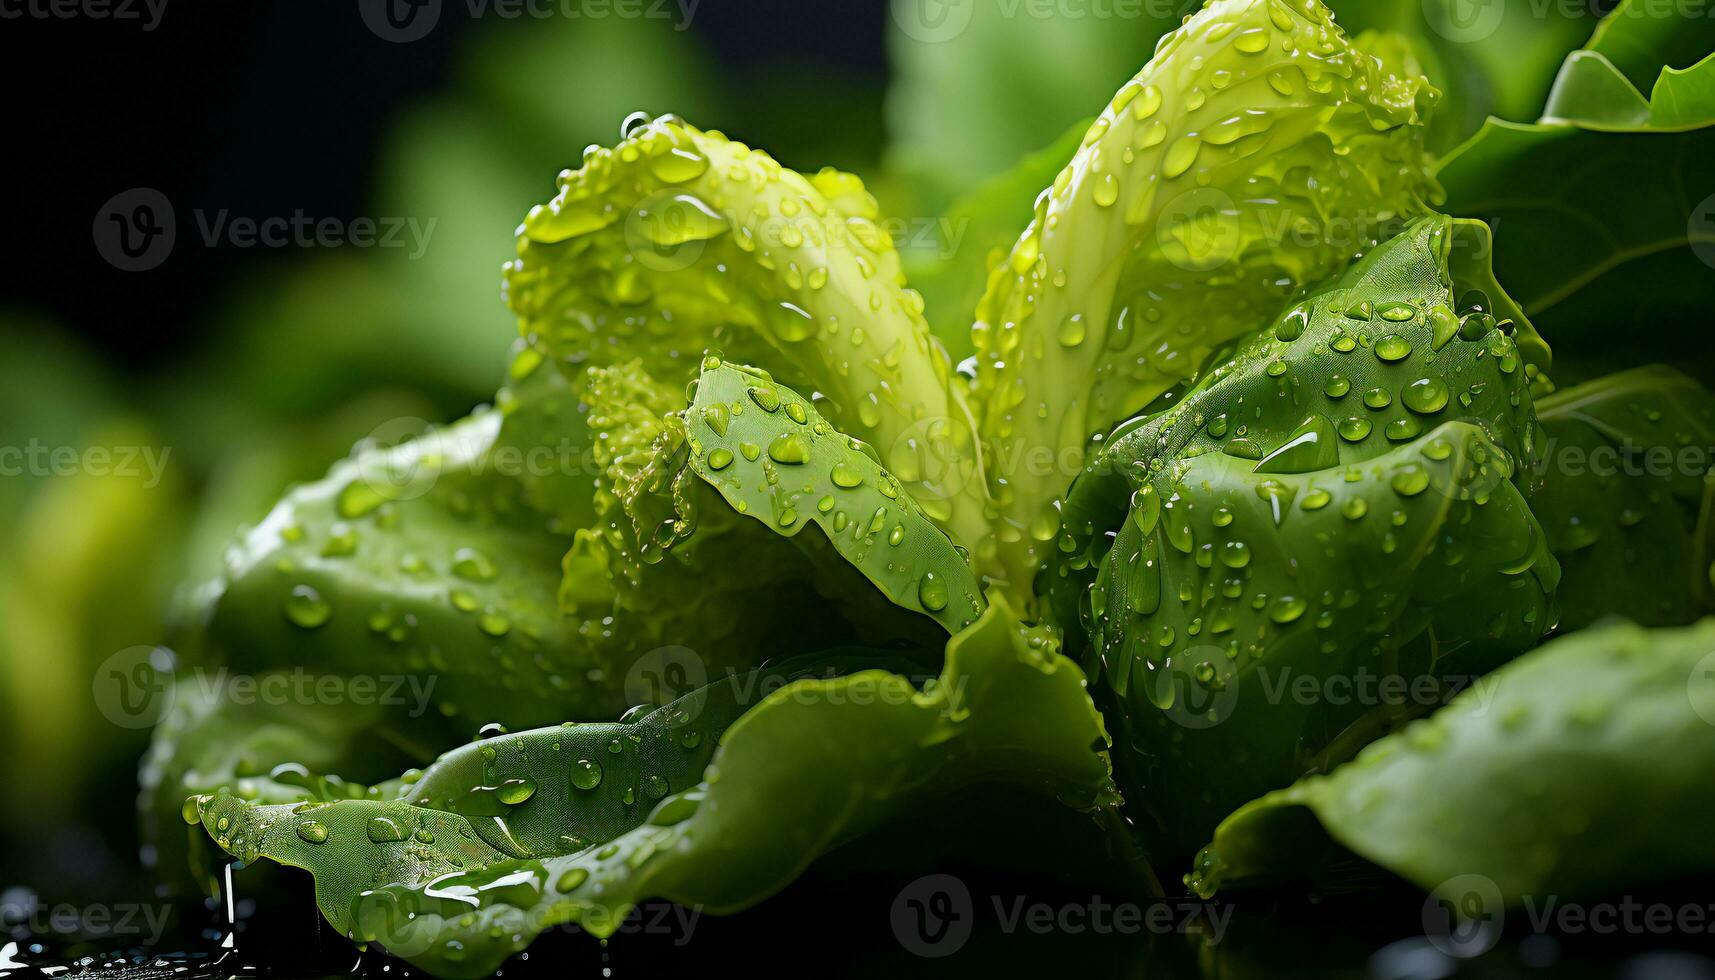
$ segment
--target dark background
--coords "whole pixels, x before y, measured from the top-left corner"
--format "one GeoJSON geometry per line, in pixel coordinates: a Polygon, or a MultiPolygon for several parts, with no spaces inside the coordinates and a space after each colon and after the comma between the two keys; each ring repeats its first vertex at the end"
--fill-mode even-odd
{"type": "MultiPolygon", "coordinates": [[[[245,274],[250,263],[290,262],[296,254],[232,248],[178,248],[164,265],[143,275],[121,272],[103,261],[92,245],[91,223],[105,200],[135,186],[158,188],[184,212],[199,207],[262,218],[295,212],[347,220],[370,212],[378,149],[390,116],[446,85],[462,39],[476,26],[464,0],[448,0],[436,30],[413,44],[388,44],[366,29],[354,4],[337,0],[169,0],[157,27],[146,33],[135,20],[0,19],[0,85],[8,95],[4,166],[11,199],[8,260],[0,264],[0,294],[9,303],[39,310],[121,359],[157,363],[214,325],[204,310],[222,285],[245,274]]],[[[772,85],[813,90],[835,73],[870,95],[868,119],[841,112],[836,134],[850,146],[878,145],[886,72],[886,4],[880,0],[799,3],[792,0],[703,0],[687,29],[721,66],[768,65],[772,85]]],[[[566,165],[575,165],[582,145],[559,148],[566,165]]],[[[746,134],[760,145],[770,145],[752,119],[746,134]]],[[[551,191],[551,171],[542,174],[542,196],[551,191]]],[[[671,106],[637,106],[653,112],[673,111],[671,106]]]]}

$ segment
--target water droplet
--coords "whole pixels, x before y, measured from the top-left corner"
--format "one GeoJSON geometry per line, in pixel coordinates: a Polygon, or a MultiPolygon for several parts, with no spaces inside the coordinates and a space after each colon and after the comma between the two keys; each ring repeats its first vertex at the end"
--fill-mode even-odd
{"type": "Polygon", "coordinates": [[[303,820],[296,825],[296,831],[299,837],[308,843],[321,844],[327,842],[329,835],[329,830],[327,826],[319,821],[313,820],[303,820]]]}
{"type": "Polygon", "coordinates": [[[483,582],[492,581],[500,574],[495,564],[487,555],[475,548],[465,547],[457,550],[453,557],[452,572],[458,577],[468,581],[483,582]]]}
{"type": "Polygon", "coordinates": [[[706,424],[719,436],[725,437],[730,423],[730,412],[724,404],[716,404],[705,407],[701,412],[701,416],[706,424]]]}
{"type": "Polygon", "coordinates": [[[301,628],[310,629],[318,628],[327,623],[331,616],[332,607],[313,586],[299,585],[293,588],[285,604],[285,614],[290,621],[301,628]]]}
{"type": "Polygon", "coordinates": [[[1377,357],[1384,361],[1395,362],[1402,360],[1410,355],[1412,351],[1411,343],[1403,336],[1396,334],[1388,334],[1375,343],[1375,352],[1377,357]]]}
{"type": "Polygon", "coordinates": [[[707,455],[707,464],[712,471],[719,471],[725,469],[733,462],[733,454],[725,448],[716,448],[707,455]]]}
{"type": "Polygon", "coordinates": [[[501,784],[496,793],[496,798],[502,803],[509,806],[519,805],[529,800],[535,793],[537,789],[537,783],[531,778],[520,778],[508,780],[501,784]]]}
{"type": "Polygon", "coordinates": [[[1202,142],[1199,136],[1192,134],[1180,138],[1171,145],[1164,156],[1162,164],[1162,173],[1165,178],[1172,179],[1184,174],[1195,162],[1200,151],[1202,142]]]}
{"type": "Polygon", "coordinates": [[[1269,42],[1269,33],[1267,28],[1258,27],[1249,29],[1242,32],[1236,37],[1232,45],[1234,49],[1246,54],[1256,54],[1266,50],[1269,42]]]}
{"type": "Polygon", "coordinates": [[[1421,414],[1433,414],[1442,410],[1448,403],[1450,392],[1446,383],[1439,378],[1424,378],[1413,382],[1406,387],[1401,397],[1403,404],[1412,411],[1421,414]]]}
{"type": "Polygon", "coordinates": [[[573,764],[571,775],[572,784],[577,788],[583,790],[591,790],[595,788],[601,783],[603,776],[602,767],[597,763],[588,759],[581,759],[573,764]]]}
{"type": "Polygon", "coordinates": [[[1488,313],[1478,312],[1466,315],[1461,320],[1458,334],[1461,339],[1470,342],[1480,340],[1497,327],[1494,317],[1488,313]]]}
{"type": "Polygon", "coordinates": [[[838,461],[831,467],[830,478],[836,486],[848,489],[857,487],[862,484],[862,477],[857,469],[844,461],[838,461]]]}
{"type": "Polygon", "coordinates": [[[366,833],[371,842],[384,843],[403,841],[407,835],[403,827],[392,817],[384,816],[377,816],[369,819],[366,825],[366,833]]]}
{"type": "Polygon", "coordinates": [[[1460,326],[1459,320],[1452,310],[1444,304],[1439,304],[1428,310],[1427,317],[1432,329],[1432,349],[1440,352],[1458,333],[1460,326]]]}
{"type": "Polygon", "coordinates": [[[1327,468],[1339,464],[1339,451],[1336,443],[1334,425],[1330,420],[1319,414],[1312,414],[1303,420],[1282,445],[1266,456],[1255,467],[1255,472],[1282,473],[1304,473],[1327,468]]]}
{"type": "Polygon", "coordinates": [[[1137,94],[1132,104],[1134,118],[1138,121],[1146,120],[1153,116],[1161,107],[1163,100],[1161,89],[1152,84],[1144,87],[1141,92],[1137,94]]]}
{"type": "Polygon", "coordinates": [[[748,387],[747,392],[751,400],[765,411],[773,413],[778,410],[780,405],[780,400],[777,392],[773,388],[757,387],[748,387]]]}
{"type": "Polygon", "coordinates": [[[1384,430],[1387,438],[1392,441],[1399,442],[1409,441],[1421,434],[1422,427],[1416,418],[1408,416],[1391,421],[1384,430]]]}
{"type": "Polygon", "coordinates": [[[1284,625],[1295,621],[1302,617],[1308,607],[1307,601],[1301,598],[1290,596],[1281,596],[1276,599],[1269,613],[1270,617],[1275,623],[1284,625]]]}
{"type": "Polygon", "coordinates": [[[1073,314],[1062,321],[1057,338],[1062,346],[1068,348],[1075,348],[1082,344],[1086,335],[1086,328],[1081,314],[1073,314]]]}
{"type": "Polygon", "coordinates": [[[1429,484],[1429,475],[1424,468],[1415,464],[1410,464],[1397,471],[1390,479],[1390,485],[1395,492],[1405,497],[1415,496],[1426,490],[1429,484]]]}
{"type": "Polygon", "coordinates": [[[1350,392],[1350,381],[1343,375],[1336,373],[1329,378],[1324,387],[1324,392],[1329,398],[1340,399],[1350,392]]]}
{"type": "Polygon", "coordinates": [[[372,512],[389,499],[366,480],[356,480],[344,487],[338,495],[337,508],[341,517],[348,519],[357,519],[372,512]]]}
{"type": "Polygon", "coordinates": [[[808,461],[811,451],[811,444],[808,437],[798,432],[782,432],[770,442],[768,449],[769,457],[776,462],[784,464],[799,465],[808,461]]]}
{"type": "Polygon", "coordinates": [[[496,610],[490,609],[478,617],[478,626],[481,631],[489,636],[497,638],[507,635],[512,627],[510,619],[496,610]]]}
{"type": "Polygon", "coordinates": [[[1354,416],[1341,420],[1338,424],[1338,432],[1341,438],[1349,442],[1359,442],[1366,438],[1372,430],[1372,423],[1366,418],[1354,416]]]}
{"type": "Polygon", "coordinates": [[[658,179],[671,184],[679,184],[692,180],[706,172],[709,166],[709,160],[703,154],[690,147],[671,147],[667,152],[654,157],[650,160],[650,169],[658,179]]]}
{"type": "Polygon", "coordinates": [[[1094,184],[1092,195],[1095,202],[1102,207],[1110,207],[1117,201],[1120,190],[1120,184],[1117,176],[1112,173],[1104,173],[1097,178],[1094,184]]]}
{"type": "Polygon", "coordinates": [[[1379,410],[1388,407],[1392,402],[1392,394],[1386,388],[1376,387],[1364,392],[1363,401],[1368,408],[1379,410]]]}
{"type": "Polygon", "coordinates": [[[1136,491],[1131,498],[1131,518],[1142,534],[1146,536],[1152,534],[1159,520],[1161,512],[1160,497],[1151,486],[1145,486],[1136,491]]]}
{"type": "Polygon", "coordinates": [[[946,584],[936,573],[931,571],[924,574],[919,581],[918,596],[921,605],[926,609],[937,612],[945,609],[948,603],[948,592],[946,584]]]}
{"type": "Polygon", "coordinates": [[[1288,343],[1295,341],[1303,335],[1309,323],[1309,310],[1304,306],[1299,306],[1290,311],[1276,326],[1275,335],[1277,340],[1288,343]]]}

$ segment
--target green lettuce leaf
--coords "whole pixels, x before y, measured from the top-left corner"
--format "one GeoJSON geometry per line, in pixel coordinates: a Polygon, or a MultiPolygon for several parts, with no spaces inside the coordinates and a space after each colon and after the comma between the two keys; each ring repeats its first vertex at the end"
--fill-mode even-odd
{"type": "MultiPolygon", "coordinates": [[[[189,872],[205,894],[214,894],[213,874],[193,840],[189,850],[180,820],[187,797],[224,792],[254,804],[282,804],[324,799],[361,798],[368,792],[365,783],[429,761],[434,753],[419,746],[447,734],[436,729],[437,716],[415,719],[384,704],[238,697],[224,679],[205,674],[178,680],[140,768],[139,828],[150,862],[169,880],[189,872]],[[346,773],[354,782],[316,773],[346,773]]],[[[256,675],[256,689],[313,690],[324,682],[344,685],[345,678],[285,671],[256,675]]],[[[425,682],[406,692],[412,708],[427,707],[425,682]]]]}
{"type": "Polygon", "coordinates": [[[200,588],[195,620],[185,648],[192,663],[252,674],[313,663],[320,673],[436,677],[436,706],[445,717],[461,719],[465,731],[494,720],[520,727],[549,723],[571,709],[590,717],[611,716],[625,707],[619,679],[602,671],[614,658],[603,646],[632,644],[603,621],[612,609],[590,608],[581,618],[561,613],[560,561],[571,539],[550,529],[548,518],[532,507],[510,461],[493,455],[501,414],[488,411],[393,447],[365,447],[332,468],[326,478],[291,491],[264,520],[229,549],[221,578],[200,588]]]}
{"type": "Polygon", "coordinates": [[[732,507],[784,535],[796,536],[804,526],[816,525],[838,553],[858,569],[894,603],[930,616],[954,634],[973,623],[984,606],[981,589],[966,559],[906,491],[900,481],[877,462],[874,450],[831,427],[805,399],[766,376],[709,358],[705,365],[690,409],[684,417],[692,470],[732,507]]]}
{"type": "Polygon", "coordinates": [[[574,726],[492,740],[443,759],[397,799],[254,807],[228,795],[202,799],[186,810],[224,847],[248,863],[263,858],[312,872],[322,913],[336,929],[360,942],[376,942],[438,976],[485,976],[546,929],[572,922],[601,937],[615,932],[632,906],[654,896],[720,913],[749,906],[780,890],[821,854],[932,797],[988,781],[1038,789],[1075,807],[1107,811],[1118,803],[1105,751],[1106,735],[1077,667],[1019,627],[1002,600],[948,644],[942,674],[919,687],[908,677],[878,669],[772,687],[724,733],[699,719],[745,702],[741,676],[691,695],[628,727],[574,726]],[[500,811],[507,836],[440,805],[468,805],[500,811]],[[706,773],[692,773],[719,737],[706,773]]]}
{"type": "Polygon", "coordinates": [[[1710,510],[1715,491],[1709,472],[1715,464],[1715,394],[1670,367],[1655,366],[1631,370],[1558,392],[1536,403],[1547,438],[1541,460],[1542,486],[1531,498],[1564,574],[1557,595],[1561,630],[1578,629],[1615,614],[1647,626],[1684,626],[1715,610],[1709,570],[1715,558],[1715,523],[1710,510]]]}
{"type": "Polygon", "coordinates": [[[1444,152],[1472,136],[1490,116],[1513,119],[1534,118],[1539,114],[1557,69],[1567,53],[1586,42],[1597,18],[1586,5],[1495,3],[1473,4],[1466,0],[1361,0],[1334,4],[1341,22],[1350,33],[1385,32],[1397,40],[1385,41],[1360,35],[1358,45],[1366,50],[1402,41],[1445,96],[1430,123],[1427,145],[1435,152],[1444,152]]]}
{"type": "MultiPolygon", "coordinates": [[[[741,668],[802,650],[802,622],[818,621],[817,643],[932,644],[969,624],[981,609],[981,591],[965,556],[862,444],[834,429],[808,401],[763,373],[737,368],[709,355],[687,406],[685,390],[670,390],[644,374],[641,362],[589,370],[590,425],[597,433],[597,460],[605,469],[596,503],[601,520],[596,531],[580,533],[566,563],[568,585],[584,580],[584,565],[606,570],[629,629],[649,635],[658,646],[694,637],[698,652],[711,668],[741,668]],[[798,535],[803,527],[815,524],[825,533],[798,535]]],[[[561,592],[567,609],[580,608],[577,595],[561,592]]]]}
{"type": "Polygon", "coordinates": [[[1172,845],[1191,845],[1237,803],[1338,759],[1394,721],[1359,699],[1336,699],[1327,681],[1370,673],[1416,683],[1487,670],[1531,645],[1554,623],[1549,603],[1558,571],[1525,495],[1540,441],[1530,390],[1541,345],[1494,285],[1455,257],[1483,254],[1488,230],[1437,216],[1377,248],[1338,280],[1298,303],[1165,412],[1122,425],[1070,491],[1052,588],[1059,622],[1081,622],[1090,647],[1085,664],[1111,693],[1134,752],[1121,757],[1172,845]],[[1314,697],[1290,693],[1314,680],[1314,697]]]}
{"type": "Polygon", "coordinates": [[[970,548],[987,539],[985,485],[978,472],[971,418],[943,347],[929,334],[920,295],[904,286],[899,257],[874,202],[857,177],[826,169],[809,178],[782,167],[766,154],[666,116],[636,128],[615,149],[592,148],[580,170],[563,172],[557,197],[531,211],[521,229],[517,258],[506,267],[507,297],[527,338],[549,356],[572,365],[608,365],[640,357],[648,374],[667,384],[688,382],[704,350],[720,350],[739,360],[777,365],[780,378],[796,389],[820,393],[819,409],[841,429],[879,447],[887,464],[937,522],[970,548]]]}
{"type": "Polygon", "coordinates": [[[1666,17],[1647,15],[1629,0],[1610,15],[1589,47],[1567,58],[1541,121],[1529,124],[1494,120],[1442,161],[1437,176],[1446,189],[1445,211],[1486,220],[1497,228],[1496,270],[1561,355],[1560,378],[1576,383],[1622,368],[1656,362],[1676,363],[1708,383],[1715,375],[1694,332],[1680,326],[1697,323],[1715,299],[1715,223],[1715,198],[1706,198],[1715,183],[1715,21],[1678,12],[1666,17]],[[1654,329],[1629,331],[1623,344],[1612,343],[1614,325],[1637,322],[1645,309],[1654,329]],[[1698,52],[1694,65],[1671,67],[1689,49],[1698,52]]]}
{"type": "Polygon", "coordinates": [[[1715,846],[1706,835],[1684,833],[1715,806],[1715,623],[1706,621],[1690,628],[1653,631],[1627,624],[1597,628],[1554,641],[1483,679],[1433,716],[1370,746],[1354,762],[1255,800],[1224,820],[1187,882],[1203,896],[1223,888],[1312,875],[1336,853],[1330,840],[1430,891],[1453,885],[1469,895],[1471,875],[1486,879],[1489,902],[1508,904],[1555,895],[1565,900],[1715,869],[1715,846]]]}
{"type": "Polygon", "coordinates": [[[1267,321],[1295,290],[1339,272],[1354,253],[1384,236],[1384,225],[1424,211],[1421,197],[1432,189],[1422,151],[1423,124],[1436,95],[1425,79],[1402,77],[1349,42],[1322,4],[1215,0],[1162,40],[1152,61],[1119,91],[1085,136],[1084,145],[1037,204],[1034,220],[990,280],[973,328],[978,355],[977,418],[999,516],[1000,564],[1010,593],[1028,604],[1035,573],[1050,553],[1059,521],[1057,500],[1079,467],[1089,439],[1199,374],[1213,353],[1267,321]]]}

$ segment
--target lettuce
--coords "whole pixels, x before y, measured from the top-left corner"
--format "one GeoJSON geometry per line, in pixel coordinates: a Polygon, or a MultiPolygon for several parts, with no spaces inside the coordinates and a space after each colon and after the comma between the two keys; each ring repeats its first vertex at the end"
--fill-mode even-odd
{"type": "Polygon", "coordinates": [[[1424,78],[1404,76],[1353,45],[1322,4],[1216,0],[1160,41],[1153,60],[1121,89],[1087,132],[1082,147],[1036,204],[1035,216],[1005,261],[995,266],[976,316],[978,428],[991,461],[991,490],[999,508],[1000,563],[1013,594],[1030,595],[1035,573],[1050,555],[1059,522],[1057,501],[1091,439],[1203,372],[1215,351],[1258,328],[1296,290],[1338,273],[1353,254],[1385,235],[1386,224],[1424,212],[1433,186],[1422,151],[1423,127],[1438,95],[1424,78]],[[1047,479],[1028,467],[1039,457],[1050,461],[1047,479]]]}
{"type": "Polygon", "coordinates": [[[1709,657],[1715,626],[1707,621],[1692,628],[1653,631],[1625,624],[1595,629],[1544,646],[1502,669],[1434,715],[1368,747],[1354,762],[1324,777],[1313,777],[1250,803],[1223,822],[1187,882],[1200,893],[1272,877],[1311,875],[1336,852],[1327,846],[1329,837],[1430,891],[1472,874],[1487,880],[1489,904],[1459,910],[1471,919],[1529,899],[1601,895],[1606,891],[1715,869],[1715,851],[1704,839],[1660,846],[1710,806],[1715,747],[1708,734],[1715,709],[1709,657]]]}
{"type": "Polygon", "coordinates": [[[790,672],[735,675],[628,724],[558,727],[496,738],[452,752],[421,773],[379,788],[372,799],[256,805],[225,794],[193,798],[183,814],[247,863],[262,858],[313,872],[321,911],[335,928],[359,942],[375,942],[440,977],[483,977],[544,930],[571,922],[601,938],[614,933],[634,904],[654,896],[717,912],[746,907],[781,889],[820,853],[931,797],[952,794],[975,782],[1000,780],[1042,790],[1082,809],[1112,808],[1119,802],[1105,753],[1106,735],[1076,666],[1029,640],[1001,601],[947,645],[945,668],[924,683],[886,670],[864,670],[830,679],[794,679],[790,672]]]}
{"type": "Polygon", "coordinates": [[[1373,251],[1335,283],[1306,297],[1197,385],[1172,409],[1117,429],[1068,495],[1054,591],[1059,620],[1082,622],[1087,666],[1112,691],[1136,756],[1129,757],[1166,838],[1200,834],[1245,797],[1339,758],[1343,741],[1377,721],[1330,698],[1283,698],[1276,685],[1346,676],[1365,668],[1395,678],[1482,672],[1531,645],[1554,623],[1551,602],[1560,572],[1528,499],[1530,466],[1540,451],[1530,381],[1544,352],[1531,329],[1478,269],[1455,272],[1457,254],[1486,242],[1486,229],[1431,217],[1373,251]]]}
{"type": "MultiPolygon", "coordinates": [[[[1596,891],[1715,865],[1670,832],[1709,801],[1699,652],[1709,641],[1715,400],[1696,356],[1629,370],[1630,351],[1684,344],[1710,280],[1674,281],[1662,312],[1570,329],[1566,299],[1623,292],[1622,265],[1698,255],[1688,193],[1715,110],[1704,44],[1618,13],[1563,67],[1539,122],[1492,121],[1443,159],[1426,153],[1475,110],[1549,88],[1549,78],[1497,77],[1492,50],[1460,52],[1377,10],[1354,41],[1318,0],[1212,0],[1170,34],[1093,121],[1004,174],[974,148],[969,172],[993,176],[947,210],[973,236],[970,250],[906,262],[867,186],[849,173],[794,173],[761,151],[671,116],[630,118],[617,146],[591,148],[520,225],[503,292],[520,328],[495,402],[446,427],[364,442],[320,479],[294,488],[183,599],[176,695],[143,766],[143,820],[164,872],[207,876],[209,850],[309,871],[327,923],[441,977],[487,976],[546,930],[572,925],[606,938],[635,904],[659,898],[725,913],[759,904],[839,845],[987,786],[1043,794],[1158,868],[1177,868],[1212,837],[1185,882],[1198,893],[1299,882],[1361,857],[1428,889],[1448,875],[1488,875],[1505,896],[1596,891]],[[244,711],[199,681],[224,670],[343,683],[390,673],[434,684],[416,706],[285,703],[244,711]],[[1460,116],[1432,132],[1439,92],[1421,70],[1478,63],[1447,80],[1460,116]],[[1365,679],[1427,692],[1415,701],[1329,696],[1365,679]],[[1672,195],[1614,175],[1633,169],[1684,180],[1672,195]],[[973,358],[955,370],[945,338],[970,323],[973,358]],[[168,828],[178,817],[198,836],[187,851],[168,828]],[[1630,826],[1630,798],[1657,808],[1630,826]]],[[[970,807],[966,827],[1007,826],[1012,814],[970,807]]],[[[1524,60],[1566,49],[1560,24],[1524,60]]],[[[945,143],[923,139],[914,151],[945,162],[945,143]]]]}

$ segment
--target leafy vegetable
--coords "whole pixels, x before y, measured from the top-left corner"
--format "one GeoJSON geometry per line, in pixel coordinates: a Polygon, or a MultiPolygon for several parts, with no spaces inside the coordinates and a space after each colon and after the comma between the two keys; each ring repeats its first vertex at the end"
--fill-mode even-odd
{"type": "Polygon", "coordinates": [[[1213,353],[1270,318],[1292,291],[1338,272],[1354,251],[1375,240],[1385,223],[1420,212],[1431,185],[1422,156],[1422,126],[1436,96],[1425,79],[1399,77],[1351,44],[1318,1],[1295,5],[1215,0],[1162,41],[1149,65],[1120,90],[1086,135],[1082,148],[1036,205],[1036,215],[1007,260],[996,268],[976,313],[978,427],[991,460],[992,492],[1000,509],[1001,562],[1010,592],[1027,596],[1060,524],[1056,503],[1090,439],[1198,374],[1213,353]],[[1046,476],[1024,468],[1039,456],[1049,461],[1046,476]]]}
{"type": "Polygon", "coordinates": [[[1601,628],[1551,643],[1497,672],[1432,717],[1369,747],[1352,763],[1327,776],[1312,777],[1245,806],[1222,824],[1188,881],[1202,895],[1256,880],[1311,872],[1330,852],[1317,841],[1323,834],[1428,890],[1467,873],[1485,876],[1507,904],[1554,895],[1568,898],[1715,869],[1715,848],[1681,831],[1715,803],[1715,739],[1710,738],[1715,695],[1710,659],[1715,623],[1651,632],[1628,624],[1601,628]]]}
{"type": "MultiPolygon", "coordinates": [[[[1589,6],[1573,4],[1471,4],[1464,0],[1382,0],[1376,3],[1334,4],[1341,21],[1350,33],[1385,32],[1404,45],[1446,96],[1430,122],[1429,147],[1439,153],[1458,145],[1480,128],[1488,117],[1529,118],[1540,112],[1555,71],[1567,53],[1588,40],[1596,18],[1589,6]]],[[[1367,51],[1375,41],[1362,34],[1358,44],[1367,51]]]]}
{"type": "Polygon", "coordinates": [[[1542,461],[1543,487],[1532,499],[1564,574],[1557,596],[1562,629],[1578,629],[1610,615],[1621,615],[1647,626],[1685,625],[1715,610],[1709,571],[1715,560],[1715,527],[1711,527],[1711,467],[1715,465],[1715,395],[1673,369],[1657,366],[1624,372],[1554,394],[1537,404],[1547,439],[1542,461]]]}
{"type": "Polygon", "coordinates": [[[598,612],[582,619],[561,615],[559,561],[570,541],[548,529],[546,518],[527,505],[523,488],[489,455],[502,419],[490,411],[395,448],[371,448],[334,467],[326,479],[294,490],[266,519],[230,550],[223,578],[205,587],[200,659],[252,673],[316,662],[349,674],[436,676],[439,712],[475,725],[498,720],[521,726],[550,722],[570,703],[593,715],[623,708],[616,677],[591,685],[588,672],[603,664],[595,649],[608,632],[598,612]]]}
{"type": "Polygon", "coordinates": [[[1445,211],[1484,219],[1499,229],[1495,262],[1500,277],[1561,351],[1564,380],[1587,380],[1615,368],[1698,357],[1698,345],[1675,325],[1696,322],[1703,306],[1710,254],[1715,238],[1705,214],[1715,208],[1704,196],[1715,190],[1715,62],[1706,58],[1681,68],[1674,65],[1689,50],[1701,58],[1715,46],[1715,23],[1706,18],[1656,17],[1628,0],[1611,15],[1589,47],[1568,56],[1539,123],[1494,120],[1443,160],[1437,176],[1446,188],[1445,211]],[[1663,328],[1629,335],[1625,344],[1610,343],[1612,325],[1647,316],[1663,328]],[[1652,81],[1650,97],[1639,94],[1652,81]]]}
{"type": "Polygon", "coordinates": [[[1104,751],[1105,734],[1076,667],[1053,652],[1030,645],[1001,601],[951,643],[941,676],[920,689],[901,675],[876,670],[773,688],[732,727],[720,732],[758,689],[735,676],[628,725],[582,725],[502,737],[445,756],[395,799],[255,807],[228,796],[204,798],[187,811],[224,847],[248,861],[263,857],[313,872],[323,913],[335,927],[361,941],[376,941],[440,976],[483,976],[545,929],[570,921],[601,937],[614,932],[632,905],[654,895],[723,912],[750,905],[780,889],[823,851],[928,797],[990,779],[1041,787],[1080,807],[1112,807],[1117,801],[1104,751]]]}
{"type": "Polygon", "coordinates": [[[964,559],[893,476],[874,460],[872,449],[831,428],[799,395],[774,384],[771,378],[711,360],[706,364],[687,418],[691,466],[697,476],[716,488],[733,508],[790,535],[815,522],[842,556],[855,565],[893,602],[929,615],[955,633],[974,622],[983,605],[980,589],[964,559]]]}
{"type": "MultiPolygon", "coordinates": [[[[175,698],[144,765],[144,824],[167,870],[199,860],[162,827],[176,813],[238,859],[309,870],[327,922],[441,977],[487,976],[549,928],[572,923],[605,938],[637,903],[660,898],[724,913],[761,903],[833,848],[928,807],[958,800],[973,831],[1017,817],[968,804],[980,787],[1035,790],[1166,864],[1213,837],[1186,883],[1201,895],[1322,875],[1353,853],[1426,888],[1474,873],[1506,897],[1587,893],[1715,868],[1715,852],[1678,832],[1712,803],[1709,674],[1715,400],[1693,331],[1714,298],[1710,277],[1678,275],[1698,256],[1702,143],[1715,117],[1709,38],[1619,8],[1552,79],[1527,67],[1559,61],[1588,25],[1568,15],[1525,32],[1516,13],[1473,38],[1440,0],[1363,7],[1353,42],[1319,0],[1213,0],[1171,32],[1096,118],[1008,171],[1005,163],[1075,119],[1068,95],[1101,82],[1127,34],[985,16],[936,41],[898,5],[903,73],[893,198],[944,212],[961,241],[933,256],[899,243],[865,183],[830,168],[809,176],[676,116],[630,117],[615,148],[594,147],[523,220],[503,284],[520,329],[496,403],[442,430],[381,432],[319,480],[294,488],[189,597],[175,698]],[[343,683],[393,673],[435,682],[417,706],[290,703],[249,711],[199,681],[224,670],[343,683]],[[986,119],[1027,110],[999,99],[934,132],[948,105],[924,97],[923,80],[952,72],[984,94],[1019,85],[1041,96],[1028,124],[985,140],[986,119]],[[1050,90],[1019,68],[1065,44],[1092,57],[1050,90]],[[955,371],[941,335],[974,320],[971,366],[955,371]],[[1537,113],[1537,124],[1493,120],[1438,163],[1430,158],[1492,111],[1537,113]]],[[[528,88],[533,119],[558,101],[528,88]]]]}
{"type": "Polygon", "coordinates": [[[1136,777],[1167,835],[1200,834],[1241,800],[1339,758],[1341,742],[1371,723],[1330,697],[1283,697],[1280,686],[1371,671],[1408,678],[1484,670],[1532,644],[1553,622],[1548,603],[1559,573],[1526,499],[1523,466],[1538,452],[1529,381],[1542,348],[1525,320],[1496,318],[1491,279],[1454,277],[1454,247],[1482,247],[1485,230],[1433,217],[1376,249],[1332,286],[1306,297],[1162,414],[1121,425],[1068,495],[1055,602],[1059,622],[1082,622],[1090,647],[1087,665],[1112,691],[1136,752],[1136,777]]]}
{"type": "Polygon", "coordinates": [[[687,380],[703,349],[720,349],[739,360],[777,365],[777,375],[790,387],[822,393],[821,412],[840,428],[880,448],[885,463],[956,540],[973,547],[985,539],[983,484],[977,473],[970,417],[944,351],[928,332],[921,296],[903,285],[898,254],[881,225],[874,200],[856,177],[825,169],[810,179],[785,169],[765,154],[666,117],[633,131],[615,150],[592,149],[582,169],[562,174],[560,192],[550,204],[533,209],[523,226],[518,259],[507,268],[508,298],[525,331],[549,356],[602,365],[640,356],[650,374],[668,384],[687,380]],[[946,467],[926,468],[931,440],[945,445],[946,467]]]}

